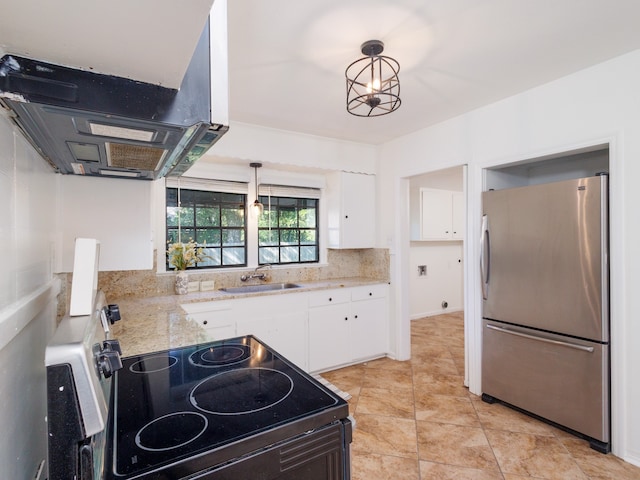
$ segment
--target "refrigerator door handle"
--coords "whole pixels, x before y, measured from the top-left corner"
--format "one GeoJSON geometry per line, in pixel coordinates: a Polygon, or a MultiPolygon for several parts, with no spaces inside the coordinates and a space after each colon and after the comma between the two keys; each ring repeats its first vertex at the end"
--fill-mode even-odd
{"type": "Polygon", "coordinates": [[[480,242],[480,268],[481,276],[482,296],[485,301],[488,297],[488,293],[490,269],[490,239],[488,227],[488,219],[487,215],[483,215],[482,220],[482,226],[481,230],[482,232],[480,242]]]}
{"type": "Polygon", "coordinates": [[[492,325],[486,325],[487,328],[504,333],[525,338],[529,339],[543,342],[575,349],[592,353],[594,352],[594,347],[589,347],[577,344],[540,337],[523,333],[518,332],[505,328],[492,325]]]}

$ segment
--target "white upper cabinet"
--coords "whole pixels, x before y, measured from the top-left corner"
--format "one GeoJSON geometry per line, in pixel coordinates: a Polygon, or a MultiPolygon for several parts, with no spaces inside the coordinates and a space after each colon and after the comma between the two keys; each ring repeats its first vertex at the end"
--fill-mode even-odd
{"type": "Polygon", "coordinates": [[[328,248],[373,248],[375,244],[375,176],[371,175],[343,172],[338,172],[328,177],[327,197],[328,219],[328,248]]]}
{"type": "Polygon", "coordinates": [[[452,238],[458,240],[462,240],[464,236],[465,213],[464,196],[463,192],[452,192],[452,238]]]}
{"type": "Polygon", "coordinates": [[[437,241],[456,240],[462,240],[464,236],[464,196],[462,192],[422,188],[420,190],[420,219],[419,238],[412,238],[415,240],[433,240],[437,241]]]}

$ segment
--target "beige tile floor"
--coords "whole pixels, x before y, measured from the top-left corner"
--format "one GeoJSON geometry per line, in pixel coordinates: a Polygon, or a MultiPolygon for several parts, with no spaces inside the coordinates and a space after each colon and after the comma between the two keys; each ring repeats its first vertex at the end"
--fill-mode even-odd
{"type": "Polygon", "coordinates": [[[352,447],[352,480],[456,480],[593,479],[640,480],[640,470],[612,455],[604,455],[590,449],[587,442],[498,404],[488,405],[463,387],[464,360],[463,345],[463,321],[461,312],[423,318],[412,322],[412,360],[404,362],[382,359],[322,374],[326,379],[351,394],[350,409],[356,421],[352,447]]]}

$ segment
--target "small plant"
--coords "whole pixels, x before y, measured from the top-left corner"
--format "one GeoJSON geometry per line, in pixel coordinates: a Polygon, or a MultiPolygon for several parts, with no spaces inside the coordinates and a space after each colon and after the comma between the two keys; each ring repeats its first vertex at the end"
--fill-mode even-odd
{"type": "Polygon", "coordinates": [[[185,270],[189,267],[195,266],[196,262],[201,262],[210,257],[204,253],[204,249],[200,247],[190,238],[188,243],[177,242],[169,245],[167,252],[169,265],[178,270],[185,270]]]}

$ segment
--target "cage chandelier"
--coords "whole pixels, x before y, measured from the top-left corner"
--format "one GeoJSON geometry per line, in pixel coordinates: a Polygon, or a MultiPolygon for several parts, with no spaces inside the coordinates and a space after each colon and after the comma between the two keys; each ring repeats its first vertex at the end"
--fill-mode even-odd
{"type": "Polygon", "coordinates": [[[356,116],[371,117],[385,115],[398,109],[401,103],[400,96],[400,85],[398,75],[400,68],[399,63],[391,57],[380,55],[384,49],[384,43],[379,40],[370,40],[361,44],[361,53],[366,56],[359,59],[350,64],[345,71],[347,91],[346,107],[348,112],[356,116]]]}

